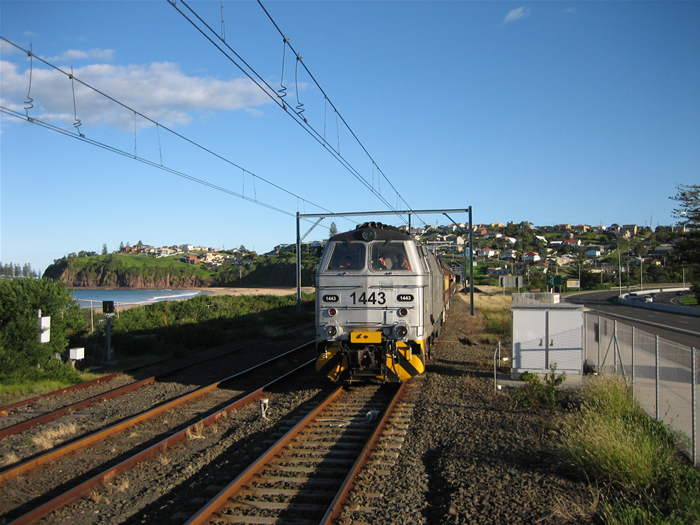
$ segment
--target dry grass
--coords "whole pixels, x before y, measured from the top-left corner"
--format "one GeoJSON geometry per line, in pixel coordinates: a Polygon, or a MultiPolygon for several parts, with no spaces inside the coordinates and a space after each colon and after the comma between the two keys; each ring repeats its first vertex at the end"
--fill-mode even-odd
{"type": "Polygon", "coordinates": [[[13,452],[7,452],[3,457],[2,461],[0,462],[0,466],[7,466],[18,462],[19,461],[19,457],[13,452]]]}
{"type": "Polygon", "coordinates": [[[36,446],[42,450],[47,450],[53,447],[57,444],[76,434],[77,430],[77,425],[74,423],[62,423],[55,427],[45,429],[39,434],[31,438],[31,442],[36,446]]]}
{"type": "MultiPolygon", "coordinates": [[[[510,308],[512,300],[510,295],[503,295],[502,288],[493,286],[477,286],[479,292],[475,292],[474,297],[474,304],[475,308],[510,308]]],[[[460,293],[455,295],[455,297],[459,297],[463,300],[468,303],[470,297],[469,293],[465,294],[460,293]]]]}
{"type": "MultiPolygon", "coordinates": [[[[491,344],[495,342],[494,337],[504,342],[510,341],[511,332],[511,296],[504,296],[488,291],[484,293],[475,293],[474,298],[475,316],[467,319],[460,331],[460,336],[463,335],[475,343],[484,343],[491,344]]],[[[455,294],[462,300],[469,304],[469,294],[455,294]]],[[[494,287],[482,287],[486,288],[496,288],[494,287]]]]}
{"type": "Polygon", "coordinates": [[[122,493],[126,492],[129,488],[130,484],[128,477],[124,476],[121,479],[113,484],[116,491],[122,493]]]}
{"type": "Polygon", "coordinates": [[[478,379],[468,372],[463,378],[463,385],[466,391],[469,392],[475,391],[479,389],[479,383],[478,379]]]}
{"type": "Polygon", "coordinates": [[[596,486],[588,485],[588,493],[583,492],[573,501],[555,496],[557,503],[553,508],[549,517],[551,522],[562,523],[577,523],[582,522],[587,523],[591,521],[591,517],[595,515],[599,510],[602,499],[600,490],[596,486]]]}
{"type": "Polygon", "coordinates": [[[94,503],[103,503],[108,504],[111,502],[105,496],[100,493],[97,489],[92,489],[89,493],[87,497],[89,499],[94,503]]]}
{"type": "Polygon", "coordinates": [[[200,422],[190,427],[186,431],[186,435],[188,439],[204,439],[204,426],[203,422],[200,422]]]}
{"type": "Polygon", "coordinates": [[[158,461],[161,465],[165,466],[169,465],[171,460],[168,456],[164,454],[161,454],[156,457],[158,461]]]}

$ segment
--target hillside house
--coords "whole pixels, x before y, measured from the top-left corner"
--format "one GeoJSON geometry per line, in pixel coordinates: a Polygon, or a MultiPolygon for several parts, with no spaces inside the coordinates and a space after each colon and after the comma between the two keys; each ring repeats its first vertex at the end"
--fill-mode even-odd
{"type": "Polygon", "coordinates": [[[573,247],[580,247],[582,244],[580,239],[567,239],[563,241],[563,245],[573,247]]]}
{"type": "Polygon", "coordinates": [[[490,278],[496,278],[500,276],[512,275],[511,274],[511,272],[505,267],[500,267],[498,268],[488,268],[488,272],[487,277],[490,278]]]}
{"type": "Polygon", "coordinates": [[[671,255],[674,251],[673,245],[669,244],[660,244],[653,249],[649,251],[649,255],[653,257],[663,257],[671,255]]]}
{"type": "Polygon", "coordinates": [[[154,249],[152,253],[157,257],[166,257],[174,255],[178,252],[177,251],[173,249],[166,247],[161,247],[163,248],[154,249]]]}
{"type": "Polygon", "coordinates": [[[630,236],[636,236],[638,232],[638,226],[636,225],[623,225],[621,229],[623,233],[626,232],[630,232],[630,236]]]}
{"type": "Polygon", "coordinates": [[[527,252],[522,255],[521,260],[524,262],[537,262],[541,260],[541,258],[539,254],[534,252],[527,252]]]}
{"type": "Polygon", "coordinates": [[[504,260],[513,260],[517,259],[517,251],[513,249],[509,249],[504,251],[499,255],[499,259],[504,260]]]}

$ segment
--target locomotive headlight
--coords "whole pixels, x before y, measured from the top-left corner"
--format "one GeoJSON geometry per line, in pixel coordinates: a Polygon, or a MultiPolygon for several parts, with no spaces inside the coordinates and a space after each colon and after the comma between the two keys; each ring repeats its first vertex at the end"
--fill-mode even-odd
{"type": "Polygon", "coordinates": [[[398,315],[402,317],[406,316],[408,313],[408,309],[406,308],[400,308],[398,311],[398,315]]]}
{"type": "Polygon", "coordinates": [[[342,328],[338,324],[335,320],[323,326],[324,335],[325,334],[327,339],[331,340],[335,339],[340,336],[343,332],[342,328]]]}
{"type": "Polygon", "coordinates": [[[408,333],[408,329],[409,328],[404,325],[396,325],[394,329],[395,331],[396,336],[400,339],[402,339],[406,337],[408,333]]]}
{"type": "Polygon", "coordinates": [[[366,229],[362,231],[362,237],[364,241],[368,242],[374,240],[374,239],[376,235],[374,230],[370,229],[366,229]]]}

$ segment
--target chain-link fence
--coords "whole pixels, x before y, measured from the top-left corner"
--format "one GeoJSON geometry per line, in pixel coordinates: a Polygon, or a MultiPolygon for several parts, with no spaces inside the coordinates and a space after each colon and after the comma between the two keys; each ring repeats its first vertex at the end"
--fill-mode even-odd
{"type": "Polygon", "coordinates": [[[667,340],[614,320],[587,313],[584,319],[584,366],[591,370],[623,375],[632,385],[635,398],[649,416],[659,419],[671,428],[677,436],[681,449],[690,456],[696,465],[700,463],[698,455],[698,420],[700,415],[697,396],[698,372],[700,363],[697,349],[667,340]]]}

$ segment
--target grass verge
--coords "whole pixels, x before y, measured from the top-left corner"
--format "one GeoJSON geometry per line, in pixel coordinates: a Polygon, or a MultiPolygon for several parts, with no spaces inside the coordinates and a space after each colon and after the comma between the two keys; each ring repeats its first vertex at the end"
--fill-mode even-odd
{"type": "Polygon", "coordinates": [[[687,306],[693,306],[697,307],[698,305],[698,301],[696,297],[692,296],[684,296],[679,299],[679,301],[682,305],[687,306]]]}
{"type": "MultiPolygon", "coordinates": [[[[73,380],[60,381],[62,380],[45,379],[43,380],[30,380],[7,383],[0,383],[0,396],[16,396],[18,400],[29,397],[34,397],[65,388],[73,385],[77,382],[73,380]]],[[[83,372],[75,371],[80,380],[77,383],[92,380],[104,375],[91,372],[83,372]]]]}
{"type": "Polygon", "coordinates": [[[690,465],[680,453],[670,431],[663,423],[647,417],[633,399],[631,391],[620,377],[602,376],[593,380],[584,387],[583,402],[578,413],[560,432],[561,443],[559,453],[563,466],[598,486],[608,487],[599,507],[597,518],[608,524],[644,524],[648,523],[681,524],[700,523],[700,473],[690,465]]]}

